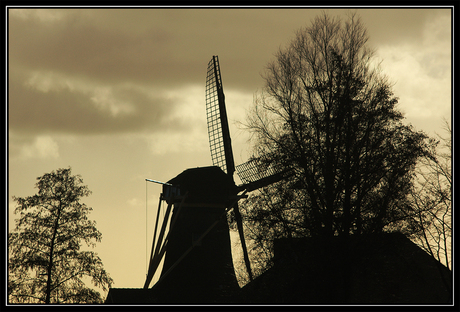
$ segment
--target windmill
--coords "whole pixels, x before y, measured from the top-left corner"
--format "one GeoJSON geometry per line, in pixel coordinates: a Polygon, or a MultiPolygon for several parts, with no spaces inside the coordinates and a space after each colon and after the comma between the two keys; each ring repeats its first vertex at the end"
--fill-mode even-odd
{"type": "MultiPolygon", "coordinates": [[[[175,293],[192,294],[185,300],[192,301],[202,292],[231,292],[237,285],[233,270],[230,241],[226,214],[233,208],[243,252],[244,261],[251,281],[253,278],[243,231],[243,227],[238,202],[247,197],[246,193],[279,181],[289,175],[289,171],[281,171],[256,158],[252,158],[248,162],[235,166],[233,155],[218,57],[214,55],[208,64],[206,82],[206,112],[210,149],[213,166],[188,169],[166,183],[147,179],[145,180],[163,184],[163,191],[160,197],[148,272],[143,289],[149,289],[153,277],[164,257],[164,265],[159,279],[153,287],[161,293],[161,289],[175,289],[175,293]],[[165,202],[168,204],[159,233],[157,237],[160,206],[165,202]],[[234,178],[235,170],[243,184],[236,186],[234,178]],[[169,224],[169,232],[165,232],[169,224]]],[[[157,296],[166,295],[166,291],[157,296]]]]}

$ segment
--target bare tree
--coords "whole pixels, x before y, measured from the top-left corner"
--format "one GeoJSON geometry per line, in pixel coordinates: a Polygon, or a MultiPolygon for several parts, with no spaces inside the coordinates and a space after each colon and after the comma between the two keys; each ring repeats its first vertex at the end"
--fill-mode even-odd
{"type": "Polygon", "coordinates": [[[415,225],[412,236],[413,240],[438,261],[444,264],[447,268],[451,269],[452,220],[452,134],[451,127],[447,121],[445,121],[445,130],[448,137],[438,136],[437,148],[432,151],[433,156],[421,158],[417,172],[417,178],[411,193],[412,203],[415,212],[413,224],[415,225]]]}
{"type": "Polygon", "coordinates": [[[396,108],[398,100],[393,94],[387,78],[381,74],[379,67],[373,67],[374,53],[366,44],[369,38],[366,29],[356,14],[350,14],[345,22],[324,13],[313,20],[312,25],[299,30],[289,46],[279,50],[273,62],[268,65],[264,78],[265,86],[248,117],[247,127],[253,134],[255,155],[269,163],[291,170],[293,174],[291,178],[265,188],[251,196],[241,209],[248,227],[253,229],[251,239],[262,247],[270,248],[270,242],[279,237],[318,237],[370,233],[399,230],[403,227],[410,213],[407,202],[407,195],[411,189],[415,166],[419,158],[429,153],[429,142],[425,133],[416,131],[409,125],[403,124],[403,116],[396,108]]]}

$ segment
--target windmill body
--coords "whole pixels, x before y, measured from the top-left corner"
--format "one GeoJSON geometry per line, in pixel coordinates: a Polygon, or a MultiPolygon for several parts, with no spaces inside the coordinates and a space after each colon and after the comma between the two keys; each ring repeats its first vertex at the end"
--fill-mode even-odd
{"type": "Polygon", "coordinates": [[[235,187],[233,182],[218,166],[188,169],[169,181],[172,186],[163,185],[163,194],[170,194],[169,198],[164,195],[165,202],[174,206],[171,219],[176,221],[168,233],[167,250],[161,275],[161,279],[153,289],[156,302],[177,303],[224,302],[239,288],[234,272],[231,250],[231,245],[228,225],[225,217],[227,208],[235,187]],[[180,195],[176,194],[180,188],[180,195]]]}

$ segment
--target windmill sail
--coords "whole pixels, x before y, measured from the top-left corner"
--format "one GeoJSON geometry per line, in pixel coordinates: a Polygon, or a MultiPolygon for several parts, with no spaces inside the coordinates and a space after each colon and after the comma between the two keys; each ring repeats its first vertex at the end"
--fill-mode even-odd
{"type": "MultiPolygon", "coordinates": [[[[206,83],[206,110],[210,148],[212,161],[214,166],[218,166],[230,177],[234,184],[233,174],[235,171],[235,167],[232,149],[225,103],[225,96],[224,96],[218,56],[213,56],[211,60],[208,64],[206,83]]],[[[238,203],[235,203],[234,207],[236,221],[239,235],[242,244],[243,254],[248,274],[252,282],[252,273],[244,237],[241,216],[239,212],[238,203]]]]}
{"type": "Polygon", "coordinates": [[[213,56],[213,57],[208,64],[206,83],[206,111],[211,157],[214,165],[220,167],[223,171],[229,175],[233,175],[235,168],[232,149],[225,104],[225,97],[223,91],[219,62],[217,56],[213,56]]]}
{"type": "MultiPolygon", "coordinates": [[[[231,179],[234,183],[233,175],[235,171],[235,167],[227,117],[219,61],[217,56],[213,56],[208,64],[206,82],[206,110],[209,140],[212,161],[214,166],[220,167],[231,179]]],[[[240,187],[234,187],[237,194],[240,190],[251,191],[278,181],[285,177],[285,171],[281,172],[273,166],[268,166],[258,159],[252,159],[248,162],[238,166],[238,173],[244,185],[240,187]]],[[[244,259],[250,280],[252,281],[252,272],[250,267],[250,263],[243,232],[243,225],[237,201],[233,206],[239,235],[242,245],[244,259]]]]}
{"type": "Polygon", "coordinates": [[[266,186],[279,181],[292,175],[292,171],[288,169],[281,170],[280,168],[272,164],[268,164],[259,158],[253,158],[248,161],[235,167],[238,175],[243,183],[242,188],[250,191],[266,186]]]}

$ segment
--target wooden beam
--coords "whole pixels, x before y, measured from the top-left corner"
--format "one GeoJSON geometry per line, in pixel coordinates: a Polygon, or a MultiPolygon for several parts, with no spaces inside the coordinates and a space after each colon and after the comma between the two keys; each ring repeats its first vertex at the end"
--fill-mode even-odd
{"type": "Polygon", "coordinates": [[[148,288],[148,287],[155,272],[152,265],[153,263],[153,259],[156,258],[159,253],[160,249],[160,242],[162,242],[166,227],[167,223],[168,223],[169,215],[171,211],[172,203],[169,203],[166,212],[165,217],[163,220],[162,229],[161,227],[160,234],[158,239],[158,243],[156,245],[155,251],[153,255],[153,258],[150,259],[149,267],[146,281],[144,285],[144,289],[148,288]]]}
{"type": "MultiPolygon", "coordinates": [[[[164,240],[163,239],[164,234],[167,223],[171,209],[173,200],[168,206],[168,208],[164,218],[162,227],[158,241],[156,245],[155,252],[152,259],[152,255],[151,256],[147,278],[144,288],[147,288],[151,281],[165,253],[170,233],[174,226],[180,212],[182,206],[188,194],[187,192],[182,198],[182,200],[174,217],[170,224],[170,228],[164,240]]],[[[152,251],[153,253],[153,245],[152,247],[152,251]]]]}

